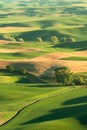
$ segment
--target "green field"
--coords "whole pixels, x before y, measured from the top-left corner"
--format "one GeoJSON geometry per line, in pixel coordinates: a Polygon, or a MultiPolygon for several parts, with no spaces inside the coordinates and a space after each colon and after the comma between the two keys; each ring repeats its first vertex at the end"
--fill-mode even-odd
{"type": "Polygon", "coordinates": [[[85,81],[87,81],[87,4],[86,0],[23,0],[0,0],[0,130],[64,130],[62,129],[71,130],[87,130],[87,85],[71,86],[65,86],[57,83],[54,71],[54,67],[59,67],[65,65],[70,67],[71,71],[77,76],[78,75],[85,78],[85,81]],[[10,63],[14,68],[14,72],[9,72],[6,68],[10,63]],[[21,68],[27,70],[27,74],[20,73],[21,68]]]}
{"type": "Polygon", "coordinates": [[[16,85],[5,86],[1,87],[1,91],[3,91],[3,87],[5,87],[5,89],[3,93],[4,97],[1,98],[2,103],[4,103],[4,108],[0,107],[1,111],[5,111],[3,117],[4,118],[8,117],[9,119],[8,115],[11,116],[15,114],[17,110],[25,106],[27,106],[25,108],[21,109],[19,113],[11,120],[0,128],[2,130],[6,129],[9,130],[14,129],[12,130],[19,129],[25,130],[28,129],[34,130],[45,129],[49,130],[53,129],[56,130],[58,126],[58,129],[61,130],[65,128],[68,130],[71,129],[71,130],[76,129],[85,130],[87,129],[86,124],[87,126],[87,116],[86,118],[87,113],[86,108],[87,110],[87,105],[86,101],[87,99],[86,92],[87,94],[86,88],[82,88],[76,87],[77,88],[68,87],[64,87],[58,88],[54,86],[55,87],[50,87],[50,86],[45,88],[41,86],[41,88],[33,86],[34,85],[25,85],[25,87],[22,85],[16,85]],[[15,102],[13,102],[11,104],[11,100],[15,102]],[[6,93],[6,89],[7,91],[9,93],[6,93]],[[33,104],[33,101],[37,101],[35,102],[33,104]],[[6,106],[6,102],[8,103],[6,106]],[[9,115],[9,111],[10,109],[10,113],[9,115]],[[6,97],[6,99],[3,98],[6,97]],[[13,91],[14,89],[14,93],[13,91]],[[6,115],[5,113],[6,111],[6,115]]]}
{"type": "Polygon", "coordinates": [[[81,61],[87,61],[87,57],[69,57],[67,58],[63,58],[60,60],[68,60],[81,61]]]}
{"type": "Polygon", "coordinates": [[[83,41],[87,40],[86,34],[87,32],[87,27],[86,20],[87,22],[86,12],[86,8],[87,2],[86,4],[85,0],[82,2],[82,6],[80,6],[81,3],[77,1],[77,2],[73,3],[75,2],[62,1],[62,2],[56,0],[55,2],[49,0],[48,2],[46,1],[43,2],[39,1],[27,2],[26,0],[21,2],[21,4],[19,0],[14,2],[11,0],[11,5],[8,4],[8,2],[1,2],[0,4],[1,8],[0,13],[0,35],[1,39],[7,38],[3,36],[7,36],[9,35],[15,37],[16,41],[18,38],[22,38],[26,41],[36,41],[37,36],[38,37],[42,37],[43,41],[49,41],[50,36],[56,35],[57,36],[60,38],[63,37],[67,37],[71,36],[76,38],[77,41],[83,41]],[[58,8],[56,7],[59,6],[58,8]],[[76,8],[77,6],[77,10],[76,8]],[[20,20],[19,18],[20,16],[20,20]]]}
{"type": "Polygon", "coordinates": [[[7,59],[14,60],[17,59],[15,60],[20,59],[28,59],[39,56],[45,54],[45,52],[33,52],[32,54],[27,52],[20,52],[16,53],[11,53],[13,54],[9,53],[0,53],[0,59],[7,59]]]}
{"type": "MultiPolygon", "coordinates": [[[[26,84],[10,84],[9,81],[7,85],[7,83],[3,84],[4,83],[0,84],[0,103],[1,101],[0,110],[1,118],[2,118],[4,122],[9,119],[15,114],[16,114],[17,111],[23,107],[25,107],[25,106],[30,104],[35,101],[41,99],[46,98],[53,95],[57,94],[57,92],[62,92],[60,93],[64,92],[61,90],[63,90],[67,91],[68,89],[69,88],[59,88],[61,87],[57,88],[56,86],[52,86],[46,87],[46,85],[30,84],[32,85],[26,84]]],[[[73,88],[69,89],[70,90],[73,90],[71,89],[73,88]]]]}
{"type": "MultiPolygon", "coordinates": [[[[2,45],[1,43],[0,48],[3,49],[8,49],[13,50],[11,49],[15,50],[18,49],[20,50],[17,52],[12,51],[14,52],[10,53],[8,50],[6,54],[5,50],[4,52],[0,52],[0,59],[16,60],[17,58],[17,60],[20,59],[29,59],[39,56],[43,56],[41,55],[57,52],[72,52],[79,51],[83,51],[87,49],[87,43],[86,41],[82,41],[80,42],[70,43],[66,43],[62,44],[64,43],[54,44],[53,42],[53,44],[49,42],[37,43],[39,42],[26,42],[22,44],[22,45],[18,43],[18,45],[16,44],[4,44],[2,45]],[[27,52],[27,50],[23,52],[24,51],[19,51],[22,50],[23,49],[29,49],[27,52]]],[[[84,61],[87,58],[83,58],[84,61]]]]}

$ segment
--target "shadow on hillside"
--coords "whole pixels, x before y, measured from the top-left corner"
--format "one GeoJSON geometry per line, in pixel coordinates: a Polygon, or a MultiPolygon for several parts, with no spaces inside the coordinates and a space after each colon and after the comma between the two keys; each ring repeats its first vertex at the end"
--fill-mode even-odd
{"type": "Polygon", "coordinates": [[[51,66],[51,67],[45,70],[39,77],[40,79],[44,79],[44,80],[49,82],[50,83],[57,83],[54,70],[56,67],[57,66],[51,66]]]}
{"type": "Polygon", "coordinates": [[[77,7],[79,8],[73,7],[66,7],[63,11],[62,13],[65,14],[69,14],[82,15],[87,15],[87,11],[83,9],[85,8],[81,7],[77,7]]]}
{"type": "Polygon", "coordinates": [[[36,21],[34,22],[41,26],[41,28],[45,29],[43,28],[45,28],[54,26],[57,22],[54,20],[38,20],[40,21],[36,21]]]}
{"type": "Polygon", "coordinates": [[[22,22],[18,23],[4,23],[4,24],[2,23],[1,22],[0,27],[28,27],[30,26],[25,23],[25,22],[22,22]]]}
{"type": "MultiPolygon", "coordinates": [[[[22,22],[18,23],[20,22],[12,23],[3,23],[5,24],[1,23],[0,26],[1,27],[32,27],[32,23],[38,25],[42,27],[40,28],[45,28],[54,26],[57,22],[58,21],[52,20],[36,20],[38,21],[28,22],[22,22]]],[[[5,17],[1,15],[0,15],[0,17],[5,17]]]]}
{"type": "Polygon", "coordinates": [[[29,62],[18,62],[10,64],[16,69],[25,68],[30,72],[37,72],[36,65],[35,67],[34,63],[29,63],[31,62],[27,63],[29,62]]]}
{"type": "MultiPolygon", "coordinates": [[[[56,109],[49,111],[49,114],[41,116],[42,117],[38,117],[36,118],[31,120],[24,123],[22,124],[24,125],[32,123],[39,123],[47,121],[57,120],[61,119],[70,118],[72,117],[77,119],[82,125],[87,125],[87,104],[83,104],[85,105],[71,106],[65,107],[57,109],[56,109]]],[[[76,98],[75,100],[74,98],[74,102],[80,103],[79,99],[80,100],[81,100],[81,104],[83,99],[84,98],[86,101],[87,97],[83,97],[79,97],[81,98],[78,98],[78,102],[76,98]]]]}
{"type": "MultiPolygon", "coordinates": [[[[23,84],[28,83],[36,83],[34,84],[38,83],[42,83],[42,82],[38,77],[34,75],[29,73],[30,74],[25,75],[27,76],[23,76],[19,79],[21,80],[19,80],[15,83],[25,83],[23,84]]],[[[38,86],[37,85],[37,87],[38,87],[38,86]]]]}
{"type": "Polygon", "coordinates": [[[37,7],[39,8],[35,7],[31,8],[33,7],[29,8],[28,8],[24,11],[24,15],[32,17],[35,16],[39,16],[40,17],[48,15],[55,13],[58,11],[57,9],[50,7],[52,8],[47,7],[49,8],[43,8],[37,7]],[[55,11],[56,11],[56,12],[55,12],[55,11]]]}
{"type": "Polygon", "coordinates": [[[23,74],[19,81],[16,82],[19,83],[48,83],[46,82],[42,79],[41,79],[37,76],[34,74],[32,73],[38,73],[38,69],[37,68],[34,64],[35,63],[32,63],[28,62],[30,63],[26,62],[25,63],[23,62],[19,62],[15,63],[10,64],[17,70],[21,69],[22,68],[26,68],[26,71],[27,69],[29,73],[27,73],[27,74],[23,76],[23,74]]]}
{"type": "Polygon", "coordinates": [[[9,13],[5,14],[0,14],[0,18],[6,18],[10,16],[14,16],[16,14],[14,13],[9,13]]]}
{"type": "Polygon", "coordinates": [[[0,67],[0,73],[2,73],[2,75],[7,76],[19,76],[20,74],[16,72],[15,73],[11,73],[6,70],[7,69],[1,69],[0,67]]]}
{"type": "Polygon", "coordinates": [[[77,42],[73,43],[75,42],[71,43],[66,43],[58,44],[52,47],[57,48],[61,48],[74,49],[78,51],[87,50],[87,41],[80,41],[82,42],[77,42]]]}
{"type": "Polygon", "coordinates": [[[38,8],[28,8],[30,9],[26,9],[24,12],[24,15],[31,17],[37,16],[41,13],[39,11],[38,13],[38,8]]]}
{"type": "MultiPolygon", "coordinates": [[[[37,73],[38,75],[41,70],[38,65],[35,65],[37,64],[30,62],[32,63],[28,62],[30,63],[26,62],[18,62],[10,64],[17,70],[19,70],[21,68],[26,68],[26,69],[29,73],[30,74],[26,76],[29,78],[23,77],[17,82],[20,83],[39,83],[50,84],[50,86],[59,86],[56,80],[54,70],[56,66],[52,66],[47,69],[41,74],[36,76],[37,73]]],[[[43,87],[47,87],[47,85],[43,85],[43,87]]],[[[39,87],[42,87],[42,85],[40,86],[39,84],[39,87]]]]}
{"type": "Polygon", "coordinates": [[[52,36],[65,37],[65,36],[68,37],[68,35],[62,34],[55,30],[34,30],[36,31],[24,32],[20,34],[20,35],[16,37],[17,39],[21,37],[26,41],[36,41],[38,37],[40,37],[44,40],[42,41],[49,41],[50,37],[52,36]]]}
{"type": "Polygon", "coordinates": [[[87,103],[87,96],[82,96],[84,97],[81,97],[69,100],[63,103],[63,105],[69,105],[82,103],[87,103]]]}

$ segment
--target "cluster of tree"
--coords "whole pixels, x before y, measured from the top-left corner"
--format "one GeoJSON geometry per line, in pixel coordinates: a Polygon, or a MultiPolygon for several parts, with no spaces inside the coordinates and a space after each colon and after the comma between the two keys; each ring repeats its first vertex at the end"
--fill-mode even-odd
{"type": "MultiPolygon", "coordinates": [[[[72,42],[76,42],[76,39],[74,37],[70,37],[66,38],[68,37],[59,38],[56,36],[51,36],[49,39],[50,42],[55,43],[65,43],[72,42]]],[[[37,41],[41,43],[42,41],[43,43],[43,40],[40,36],[39,38],[38,36],[37,41]]]]}
{"type": "Polygon", "coordinates": [[[6,68],[6,71],[13,74],[17,74],[21,76],[20,81],[19,79],[18,83],[40,83],[41,80],[36,76],[28,72],[29,71],[25,68],[19,68],[21,69],[16,68],[12,65],[8,65],[6,68]]]}
{"type": "MultiPolygon", "coordinates": [[[[71,85],[75,86],[73,85],[87,85],[87,77],[85,77],[85,76],[72,73],[68,67],[57,67],[54,69],[55,73],[56,79],[59,84],[67,86],[71,85]]],[[[29,77],[30,77],[28,71],[27,72],[26,68],[15,69],[13,65],[8,65],[6,68],[7,71],[11,73],[17,73],[23,75],[23,80],[25,78],[27,82],[30,80],[29,77]]],[[[34,77],[35,81],[36,81],[36,80],[34,77]]],[[[32,79],[34,78],[30,78],[32,79]]]]}
{"type": "Polygon", "coordinates": [[[9,34],[5,34],[4,36],[3,34],[3,39],[11,41],[16,41],[15,37],[9,34]]]}
{"type": "Polygon", "coordinates": [[[26,69],[26,68],[15,69],[13,65],[8,65],[6,68],[7,71],[11,73],[15,72],[20,74],[25,75],[28,73],[26,69]]]}
{"type": "Polygon", "coordinates": [[[9,34],[5,34],[4,36],[3,34],[3,39],[15,42],[17,41],[23,43],[24,43],[24,39],[22,38],[17,38],[17,40],[14,36],[14,35],[9,34]]]}
{"type": "Polygon", "coordinates": [[[66,86],[73,85],[86,85],[87,84],[87,80],[86,77],[74,74],[75,73],[72,73],[68,67],[60,67],[55,69],[55,74],[57,82],[62,84],[66,86]]]}
{"type": "MultiPolygon", "coordinates": [[[[61,38],[57,36],[54,35],[50,37],[49,36],[48,41],[50,41],[52,43],[65,43],[72,42],[76,42],[76,39],[73,37],[61,37],[61,38]]],[[[16,42],[24,43],[24,39],[19,37],[20,38],[15,38],[15,36],[11,34],[4,34],[3,37],[3,39],[11,41],[16,42]]],[[[42,37],[37,37],[36,40],[40,43],[42,43],[44,41],[42,37]]]]}
{"type": "Polygon", "coordinates": [[[60,39],[61,44],[62,43],[75,42],[76,42],[76,39],[72,37],[67,37],[69,38],[64,37],[60,39]]]}

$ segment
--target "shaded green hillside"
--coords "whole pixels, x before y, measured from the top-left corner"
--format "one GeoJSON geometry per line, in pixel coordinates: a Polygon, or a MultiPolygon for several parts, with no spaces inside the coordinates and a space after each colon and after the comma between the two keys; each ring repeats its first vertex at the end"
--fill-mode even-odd
{"type": "MultiPolygon", "coordinates": [[[[64,129],[71,130],[75,129],[86,130],[87,128],[87,113],[86,108],[87,110],[87,104],[86,100],[87,100],[86,92],[86,88],[81,88],[71,91],[72,92],[65,91],[65,94],[60,94],[57,96],[56,96],[46,99],[36,102],[36,103],[29,106],[28,106],[18,113],[18,115],[12,120],[3,126],[2,125],[1,130],[8,129],[6,130],[14,129],[12,130],[19,129],[24,130],[28,129],[35,130],[45,129],[50,130],[52,129],[56,130],[57,127],[60,130],[64,129]]],[[[64,93],[64,90],[63,91],[64,93]]]]}
{"type": "MultiPolygon", "coordinates": [[[[32,103],[33,102],[42,98],[47,97],[56,93],[60,91],[61,92],[63,90],[67,90],[67,88],[58,88],[55,86],[44,87],[45,85],[29,84],[10,84],[9,81],[7,85],[7,83],[0,83],[0,115],[1,113],[0,119],[1,121],[1,117],[4,123],[6,121],[16,114],[18,110],[27,105],[32,103]]],[[[1,126],[0,128],[1,130],[1,126]]]]}
{"type": "Polygon", "coordinates": [[[58,48],[63,48],[61,49],[65,48],[70,49],[75,49],[77,51],[87,50],[87,41],[85,41],[81,42],[69,43],[58,44],[53,47],[58,48]]]}
{"type": "Polygon", "coordinates": [[[86,36],[87,32],[87,25],[86,8],[86,4],[87,4],[85,0],[80,2],[77,0],[71,1],[67,0],[57,1],[59,0],[52,1],[54,0],[41,1],[43,0],[27,0],[23,1],[17,0],[14,2],[13,0],[9,0],[7,1],[5,0],[0,2],[0,39],[5,39],[4,35],[12,35],[17,41],[17,38],[21,38],[23,37],[25,41],[30,41],[34,40],[35,41],[38,36],[42,37],[44,41],[48,40],[51,35],[55,35],[59,37],[66,36],[71,36],[75,37],[77,41],[83,41],[87,40],[86,36]]]}

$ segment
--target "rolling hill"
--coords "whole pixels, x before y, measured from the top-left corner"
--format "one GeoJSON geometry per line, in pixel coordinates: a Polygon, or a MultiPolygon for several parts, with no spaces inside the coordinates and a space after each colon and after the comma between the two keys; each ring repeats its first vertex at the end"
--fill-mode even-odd
{"type": "Polygon", "coordinates": [[[85,84],[87,80],[87,0],[24,0],[0,0],[0,130],[64,130],[62,129],[70,130],[87,130],[87,85],[77,85],[73,84],[70,86],[65,86],[62,84],[57,82],[55,72],[55,68],[64,66],[68,67],[74,76],[81,81],[85,77],[85,84]],[[10,71],[7,69],[9,64],[13,69],[15,71],[10,71]],[[26,74],[23,73],[23,70],[26,71],[26,74]]]}

